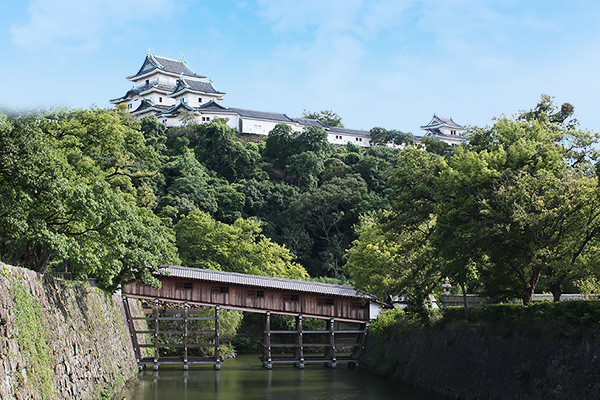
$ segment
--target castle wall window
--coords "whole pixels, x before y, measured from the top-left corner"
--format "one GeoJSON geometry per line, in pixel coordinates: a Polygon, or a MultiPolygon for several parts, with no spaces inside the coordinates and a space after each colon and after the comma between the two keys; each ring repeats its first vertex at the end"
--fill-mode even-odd
{"type": "Polygon", "coordinates": [[[202,103],[202,99],[200,96],[198,99],[199,104],[200,103],[202,103]]]}
{"type": "Polygon", "coordinates": [[[162,97],[159,97],[159,102],[162,103],[163,99],[162,97]]]}

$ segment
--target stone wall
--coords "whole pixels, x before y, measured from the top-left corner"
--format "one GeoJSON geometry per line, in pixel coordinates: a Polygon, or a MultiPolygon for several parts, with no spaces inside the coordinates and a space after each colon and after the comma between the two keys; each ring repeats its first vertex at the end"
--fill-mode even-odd
{"type": "Polygon", "coordinates": [[[369,336],[361,361],[361,366],[375,372],[409,384],[460,399],[488,399],[492,400],[525,399],[600,399],[600,334],[556,337],[537,335],[527,337],[507,334],[495,335],[487,334],[482,328],[474,326],[456,326],[441,328],[400,328],[385,338],[369,336]]]}
{"type": "Polygon", "coordinates": [[[44,278],[32,271],[10,266],[0,263],[0,399],[108,399],[136,374],[137,368],[123,311],[122,302],[119,296],[111,296],[89,285],[44,278]]]}

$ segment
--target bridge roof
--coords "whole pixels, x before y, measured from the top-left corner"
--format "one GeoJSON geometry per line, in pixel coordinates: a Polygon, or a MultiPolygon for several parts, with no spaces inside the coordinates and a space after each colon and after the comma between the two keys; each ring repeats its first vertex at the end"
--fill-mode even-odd
{"type": "Polygon", "coordinates": [[[261,288],[275,289],[333,296],[376,299],[374,296],[357,291],[354,287],[350,286],[323,283],[265,276],[253,275],[229,272],[174,266],[170,266],[161,269],[160,275],[188,279],[207,281],[216,283],[249,286],[261,288]]]}

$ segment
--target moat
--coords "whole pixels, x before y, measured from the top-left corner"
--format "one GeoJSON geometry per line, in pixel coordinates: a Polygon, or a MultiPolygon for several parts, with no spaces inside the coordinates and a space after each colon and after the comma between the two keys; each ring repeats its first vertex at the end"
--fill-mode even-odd
{"type": "Polygon", "coordinates": [[[263,369],[257,355],[246,355],[225,361],[221,371],[216,371],[211,367],[195,367],[187,371],[182,371],[180,367],[162,367],[157,373],[149,369],[139,375],[139,380],[120,395],[128,400],[193,399],[220,399],[235,400],[268,399],[272,400],[297,399],[376,400],[442,400],[446,398],[425,391],[414,389],[369,373],[360,369],[349,369],[341,363],[337,369],[324,368],[320,365],[309,365],[303,371],[287,365],[278,365],[272,370],[263,369]]]}

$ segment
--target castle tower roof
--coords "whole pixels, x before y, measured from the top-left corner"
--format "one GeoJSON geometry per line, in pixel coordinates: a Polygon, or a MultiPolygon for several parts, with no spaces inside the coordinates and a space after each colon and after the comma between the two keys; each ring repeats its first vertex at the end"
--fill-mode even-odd
{"type": "Polygon", "coordinates": [[[158,70],[169,75],[178,76],[182,75],[195,78],[206,79],[206,77],[196,74],[188,68],[186,62],[158,56],[148,53],[140,70],[134,75],[127,77],[127,79],[135,81],[143,78],[158,70]]]}

